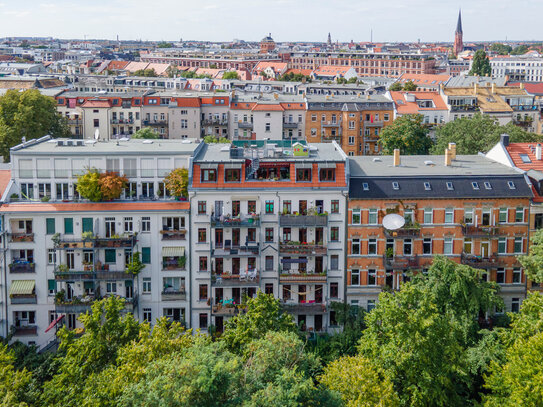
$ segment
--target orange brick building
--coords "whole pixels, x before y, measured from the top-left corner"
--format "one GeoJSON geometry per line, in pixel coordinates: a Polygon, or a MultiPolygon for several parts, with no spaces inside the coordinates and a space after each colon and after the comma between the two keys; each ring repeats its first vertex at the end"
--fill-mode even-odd
{"type": "Polygon", "coordinates": [[[532,193],[522,174],[481,156],[457,156],[452,150],[448,160],[443,156],[382,156],[378,158],[360,157],[350,159],[350,187],[348,208],[347,277],[347,298],[349,302],[372,309],[382,288],[398,289],[403,281],[407,281],[413,271],[423,271],[430,267],[434,256],[443,255],[454,261],[484,270],[484,277],[499,283],[507,311],[517,311],[526,293],[526,280],[516,256],[527,252],[529,231],[529,206],[532,193]],[[406,224],[398,230],[387,230],[382,226],[383,218],[389,213],[396,213],[404,217],[406,224]]]}
{"type": "Polygon", "coordinates": [[[305,132],[306,140],[310,143],[336,141],[349,156],[364,155],[373,155],[379,153],[380,149],[379,142],[379,135],[382,129],[393,123],[393,102],[382,96],[352,96],[308,95],[305,125],[305,132]]]}

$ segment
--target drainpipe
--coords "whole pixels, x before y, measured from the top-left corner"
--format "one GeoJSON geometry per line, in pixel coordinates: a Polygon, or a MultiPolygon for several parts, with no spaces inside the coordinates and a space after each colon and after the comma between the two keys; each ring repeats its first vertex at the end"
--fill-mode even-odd
{"type": "MultiPolygon", "coordinates": [[[[188,252],[189,262],[189,290],[188,294],[189,302],[190,327],[192,329],[192,267],[192,218],[191,220],[192,212],[192,200],[194,197],[194,195],[189,197],[189,201],[188,224],[190,225],[189,240],[189,248],[188,252]]],[[[210,282],[209,294],[211,294],[211,284],[210,282]]],[[[210,316],[209,323],[211,323],[211,309],[210,312],[210,316]]]]}
{"type": "Polygon", "coordinates": [[[6,336],[9,335],[8,301],[7,280],[7,271],[6,252],[7,248],[6,247],[6,242],[7,236],[5,231],[6,229],[5,221],[5,217],[6,216],[2,215],[1,220],[2,233],[3,237],[2,242],[2,265],[4,273],[3,274],[4,295],[5,307],[4,305],[5,317],[5,330],[6,336]]]}

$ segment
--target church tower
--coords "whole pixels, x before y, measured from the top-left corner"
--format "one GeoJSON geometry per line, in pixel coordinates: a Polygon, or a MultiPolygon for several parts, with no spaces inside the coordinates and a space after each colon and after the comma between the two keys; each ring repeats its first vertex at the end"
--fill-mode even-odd
{"type": "Polygon", "coordinates": [[[331,47],[332,45],[331,35],[329,32],[328,37],[327,43],[328,47],[331,47]]]}
{"type": "Polygon", "coordinates": [[[462,26],[461,15],[461,11],[459,11],[458,20],[456,29],[455,34],[454,46],[453,51],[455,55],[457,55],[463,51],[463,35],[462,26]]]}

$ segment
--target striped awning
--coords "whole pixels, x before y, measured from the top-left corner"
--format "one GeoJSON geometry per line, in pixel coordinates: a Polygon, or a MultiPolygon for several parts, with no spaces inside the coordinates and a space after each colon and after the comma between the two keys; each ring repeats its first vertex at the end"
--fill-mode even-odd
{"type": "Polygon", "coordinates": [[[183,247],[163,247],[162,250],[162,256],[165,257],[175,257],[184,256],[185,254],[185,248],[183,247]]]}
{"type": "Polygon", "coordinates": [[[311,169],[313,168],[313,164],[311,163],[296,163],[295,166],[296,169],[311,169]]]}
{"type": "Polygon", "coordinates": [[[35,280],[13,280],[11,284],[9,294],[10,296],[15,295],[30,295],[34,294],[35,284],[35,280]]]}
{"type": "Polygon", "coordinates": [[[210,163],[212,164],[200,164],[200,168],[203,169],[215,169],[215,171],[218,167],[218,164],[214,163],[210,163]]]}

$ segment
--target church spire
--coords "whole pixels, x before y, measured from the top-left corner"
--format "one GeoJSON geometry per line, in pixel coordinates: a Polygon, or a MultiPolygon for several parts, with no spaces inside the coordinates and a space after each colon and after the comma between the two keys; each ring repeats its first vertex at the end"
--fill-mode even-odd
{"type": "Polygon", "coordinates": [[[456,29],[456,33],[463,33],[462,28],[461,14],[461,10],[459,10],[458,20],[456,29]]]}

